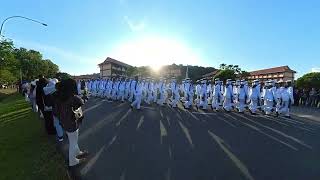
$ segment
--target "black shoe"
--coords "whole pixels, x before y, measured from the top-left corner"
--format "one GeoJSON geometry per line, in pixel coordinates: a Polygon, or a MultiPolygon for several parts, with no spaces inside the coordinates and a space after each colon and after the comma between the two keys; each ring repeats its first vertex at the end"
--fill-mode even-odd
{"type": "Polygon", "coordinates": [[[82,151],[82,153],[80,153],[80,154],[76,156],[76,158],[81,159],[82,159],[89,155],[89,152],[87,151],[82,151]]]}

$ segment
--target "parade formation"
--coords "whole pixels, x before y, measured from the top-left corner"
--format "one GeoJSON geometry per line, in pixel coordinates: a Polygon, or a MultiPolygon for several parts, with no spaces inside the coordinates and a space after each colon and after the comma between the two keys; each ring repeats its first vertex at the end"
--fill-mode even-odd
{"type": "Polygon", "coordinates": [[[255,115],[259,110],[266,115],[272,115],[290,117],[290,106],[294,103],[292,81],[280,82],[270,80],[263,82],[256,80],[250,83],[245,80],[234,80],[228,79],[224,82],[217,78],[213,81],[205,79],[198,80],[195,84],[190,78],[183,79],[181,83],[174,77],[170,79],[160,78],[156,80],[152,78],[132,78],[120,77],[116,78],[112,78],[83,81],[77,81],[78,94],[82,94],[85,100],[90,96],[95,97],[106,98],[112,101],[131,102],[131,108],[140,110],[143,103],[149,105],[156,104],[160,106],[168,105],[173,108],[177,108],[180,101],[185,109],[193,109],[194,106],[197,110],[201,109],[205,111],[210,109],[217,111],[223,110],[227,112],[234,110],[240,113],[244,113],[248,109],[251,114],[255,115]]]}

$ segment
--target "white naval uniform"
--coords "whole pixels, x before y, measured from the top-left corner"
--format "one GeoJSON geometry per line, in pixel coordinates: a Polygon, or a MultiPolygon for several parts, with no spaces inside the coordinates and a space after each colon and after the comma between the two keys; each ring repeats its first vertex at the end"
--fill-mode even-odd
{"type": "Polygon", "coordinates": [[[121,81],[120,83],[119,81],[118,92],[117,99],[122,101],[123,102],[124,102],[125,92],[125,81],[121,81]]]}
{"type": "Polygon", "coordinates": [[[135,84],[134,91],[134,100],[132,104],[130,105],[133,107],[137,109],[140,109],[141,102],[142,90],[142,84],[138,82],[135,84]]]}
{"type": "Polygon", "coordinates": [[[206,83],[202,83],[204,84],[201,84],[200,97],[200,103],[198,104],[198,108],[201,107],[202,107],[203,110],[207,110],[208,103],[207,99],[208,101],[207,96],[207,87],[206,83]]]}
{"type": "Polygon", "coordinates": [[[176,83],[172,83],[171,86],[172,95],[172,99],[171,106],[175,108],[176,106],[177,108],[177,104],[180,98],[179,91],[179,87],[176,83]]]}
{"type": "Polygon", "coordinates": [[[222,88],[220,83],[216,83],[216,86],[215,84],[213,90],[212,95],[213,93],[212,98],[212,108],[218,110],[219,110],[222,103],[223,97],[222,93],[221,92],[221,88],[222,88]]]}
{"type": "Polygon", "coordinates": [[[165,100],[165,93],[166,89],[165,86],[166,86],[164,82],[160,81],[158,85],[159,93],[159,99],[157,100],[157,104],[161,106],[162,106],[165,100]]]}
{"type": "Polygon", "coordinates": [[[237,109],[238,107],[239,112],[243,112],[244,110],[247,96],[246,89],[245,85],[240,85],[238,88],[238,94],[237,92],[238,98],[239,103],[237,109]]]}
{"type": "Polygon", "coordinates": [[[259,92],[257,87],[251,87],[249,93],[250,102],[249,109],[250,109],[252,113],[256,113],[256,112],[258,105],[258,101],[260,101],[260,90],[259,92]]]}
{"type": "Polygon", "coordinates": [[[186,89],[186,93],[187,95],[186,100],[184,104],[184,107],[188,109],[191,107],[192,107],[193,101],[194,92],[193,85],[188,83],[189,85],[188,84],[188,89],[186,89]]]}
{"type": "Polygon", "coordinates": [[[224,99],[223,106],[226,111],[231,111],[232,107],[232,102],[233,96],[232,85],[230,84],[228,85],[226,85],[225,88],[224,95],[224,99]]]}
{"type": "Polygon", "coordinates": [[[266,87],[268,88],[264,89],[263,97],[264,101],[264,110],[267,115],[271,114],[273,108],[274,100],[275,100],[273,90],[272,88],[266,87]]]}
{"type": "Polygon", "coordinates": [[[135,90],[135,86],[137,82],[134,80],[133,79],[130,83],[130,89],[129,102],[132,102],[134,97],[135,90]]]}

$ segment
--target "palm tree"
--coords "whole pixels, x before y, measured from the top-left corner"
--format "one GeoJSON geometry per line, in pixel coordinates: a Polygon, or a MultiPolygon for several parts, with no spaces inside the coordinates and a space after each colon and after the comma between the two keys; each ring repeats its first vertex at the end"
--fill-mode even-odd
{"type": "Polygon", "coordinates": [[[225,70],[226,66],[227,65],[223,63],[222,64],[221,63],[219,67],[221,70],[225,70]]]}

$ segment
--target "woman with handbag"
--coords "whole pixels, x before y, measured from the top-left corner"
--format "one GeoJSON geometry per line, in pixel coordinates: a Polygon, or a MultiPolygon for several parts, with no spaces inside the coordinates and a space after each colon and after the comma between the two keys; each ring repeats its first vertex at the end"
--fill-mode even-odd
{"type": "Polygon", "coordinates": [[[83,117],[83,113],[81,107],[85,102],[77,95],[77,84],[75,80],[71,79],[61,80],[58,96],[57,103],[58,115],[60,119],[62,125],[68,137],[69,141],[69,167],[72,167],[82,163],[86,160],[85,156],[89,155],[87,151],[80,151],[78,144],[79,128],[79,124],[81,124],[83,117]]]}

